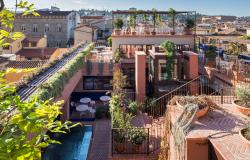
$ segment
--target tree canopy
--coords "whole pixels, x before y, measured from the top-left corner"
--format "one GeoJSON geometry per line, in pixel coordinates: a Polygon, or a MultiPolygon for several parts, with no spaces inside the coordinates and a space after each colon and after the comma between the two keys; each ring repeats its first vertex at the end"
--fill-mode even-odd
{"type": "MultiPolygon", "coordinates": [[[[41,159],[41,149],[44,148],[53,143],[61,143],[50,138],[49,133],[68,133],[72,127],[79,124],[73,124],[70,122],[63,123],[56,120],[60,113],[62,102],[53,102],[50,100],[42,101],[34,97],[26,101],[21,101],[20,96],[16,94],[16,90],[14,86],[10,84],[4,79],[5,71],[1,71],[0,74],[0,160],[36,160],[41,159]]],[[[13,32],[13,30],[15,19],[15,12],[5,9],[4,0],[0,0],[0,22],[1,26],[0,31],[0,47],[9,45],[7,40],[11,39],[15,40],[22,37],[24,33],[17,32],[13,32]]],[[[34,4],[31,4],[27,1],[22,0],[16,3],[15,8],[23,10],[23,16],[30,14],[37,16],[40,16],[35,11],[34,4]]]]}

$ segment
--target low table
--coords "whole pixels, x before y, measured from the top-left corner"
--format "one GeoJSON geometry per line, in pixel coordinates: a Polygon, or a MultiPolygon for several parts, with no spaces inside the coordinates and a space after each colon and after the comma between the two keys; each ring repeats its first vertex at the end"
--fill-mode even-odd
{"type": "Polygon", "coordinates": [[[86,104],[92,101],[90,100],[92,99],[85,97],[80,99],[80,103],[82,103],[86,104]]]}
{"type": "Polygon", "coordinates": [[[80,112],[82,112],[87,111],[89,107],[87,106],[89,105],[80,105],[76,107],[76,110],[80,112]]]}
{"type": "Polygon", "coordinates": [[[110,100],[112,98],[109,96],[101,96],[100,99],[101,101],[106,102],[110,100]]]}

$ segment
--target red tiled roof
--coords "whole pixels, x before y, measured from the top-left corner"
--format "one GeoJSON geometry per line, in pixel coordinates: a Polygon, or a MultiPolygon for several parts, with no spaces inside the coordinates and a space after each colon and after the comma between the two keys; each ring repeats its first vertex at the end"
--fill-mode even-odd
{"type": "Polygon", "coordinates": [[[8,65],[5,67],[10,68],[22,69],[27,68],[37,68],[42,66],[48,62],[49,61],[44,60],[36,61],[28,60],[30,61],[10,61],[8,65]]]}
{"type": "Polygon", "coordinates": [[[104,16],[82,16],[81,19],[103,19],[104,16]]]}
{"type": "Polygon", "coordinates": [[[27,58],[32,58],[47,57],[51,56],[57,49],[58,48],[36,48],[34,49],[23,49],[18,52],[17,55],[23,56],[27,58]]]}

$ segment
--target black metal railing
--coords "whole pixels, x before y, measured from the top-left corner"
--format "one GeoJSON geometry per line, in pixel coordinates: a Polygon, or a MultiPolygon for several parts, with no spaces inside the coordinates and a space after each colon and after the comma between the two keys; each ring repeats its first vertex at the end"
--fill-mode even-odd
{"type": "Polygon", "coordinates": [[[153,101],[148,105],[144,106],[144,112],[148,113],[148,115],[152,116],[155,118],[163,116],[165,114],[167,107],[168,104],[171,104],[171,100],[174,101],[173,97],[178,96],[191,96],[204,95],[209,97],[214,102],[218,104],[230,103],[235,99],[234,92],[234,88],[232,87],[226,87],[225,89],[224,85],[214,83],[214,81],[210,79],[206,76],[202,75],[186,83],[164,95],[153,101]]]}
{"type": "Polygon", "coordinates": [[[112,155],[117,154],[149,154],[149,136],[150,138],[149,132],[149,128],[138,128],[134,127],[136,128],[123,129],[119,128],[112,128],[111,135],[111,151],[112,155]],[[142,132],[144,137],[142,142],[138,143],[141,140],[137,139],[132,139],[137,137],[136,136],[135,134],[133,138],[131,137],[133,135],[135,130],[142,132]]]}

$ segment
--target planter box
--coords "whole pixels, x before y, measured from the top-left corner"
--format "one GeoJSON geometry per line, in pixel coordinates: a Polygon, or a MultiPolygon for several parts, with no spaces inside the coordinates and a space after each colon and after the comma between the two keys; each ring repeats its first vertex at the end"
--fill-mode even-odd
{"type": "Polygon", "coordinates": [[[236,102],[240,100],[236,100],[234,101],[233,102],[233,103],[240,112],[245,115],[249,116],[250,114],[250,108],[244,107],[237,104],[236,102]]]}
{"type": "MultiPolygon", "coordinates": [[[[207,107],[203,108],[204,109],[199,109],[197,113],[196,112],[196,117],[199,118],[204,117],[207,113],[209,109],[208,105],[207,107]]],[[[176,102],[177,106],[181,107],[179,108],[184,108],[184,106],[182,106],[177,100],[176,102]]]]}
{"type": "Polygon", "coordinates": [[[242,128],[239,132],[240,138],[241,136],[242,142],[243,140],[245,144],[246,143],[250,148],[250,141],[244,137],[242,133],[244,129],[246,129],[245,127],[243,130],[242,128]]]}

